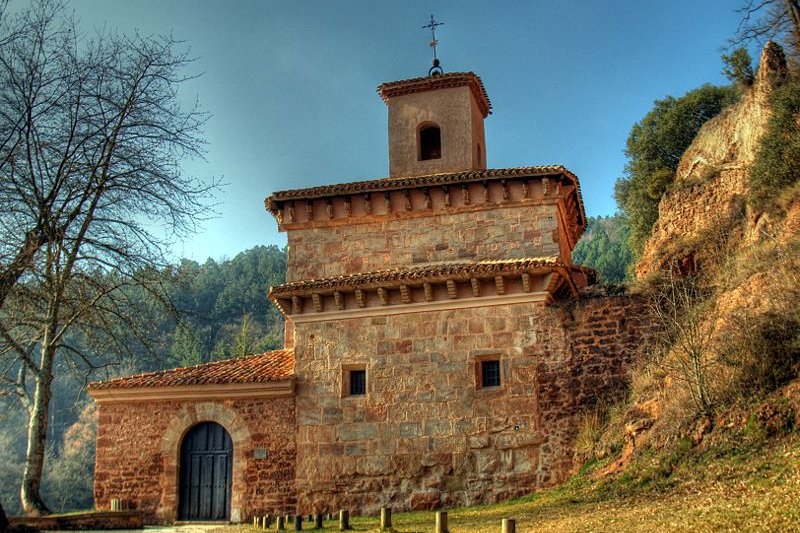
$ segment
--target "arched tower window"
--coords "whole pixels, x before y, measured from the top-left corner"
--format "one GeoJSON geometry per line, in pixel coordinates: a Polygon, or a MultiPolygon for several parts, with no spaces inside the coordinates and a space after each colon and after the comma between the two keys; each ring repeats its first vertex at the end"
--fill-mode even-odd
{"type": "Polygon", "coordinates": [[[431,123],[420,126],[418,135],[419,147],[419,160],[441,159],[441,135],[439,126],[431,123]]]}

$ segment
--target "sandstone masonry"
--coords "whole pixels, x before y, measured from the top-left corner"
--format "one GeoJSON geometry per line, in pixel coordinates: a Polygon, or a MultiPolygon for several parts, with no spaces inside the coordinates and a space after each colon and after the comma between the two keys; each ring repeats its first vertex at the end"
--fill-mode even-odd
{"type": "Polygon", "coordinates": [[[644,304],[634,296],[610,295],[592,285],[595,272],[571,263],[571,252],[587,224],[577,176],[559,165],[487,170],[483,121],[492,109],[481,80],[472,73],[453,73],[384,84],[378,90],[389,108],[390,178],[278,192],[266,199],[266,207],[289,237],[287,283],[271,288],[269,296],[286,317],[286,349],[233,360],[92,384],[90,390],[100,404],[95,491],[98,508],[106,508],[114,497],[149,513],[150,521],[171,521],[184,514],[192,521],[206,516],[202,502],[221,498],[230,507],[226,517],[235,521],[269,513],[329,513],[344,508],[356,513],[375,513],[384,504],[402,511],[495,502],[565,480],[571,469],[577,416],[603,396],[620,393],[640,342],[651,329],[644,304]],[[194,435],[206,423],[231,439],[213,443],[194,435]],[[183,453],[200,463],[185,463],[183,453]]]}

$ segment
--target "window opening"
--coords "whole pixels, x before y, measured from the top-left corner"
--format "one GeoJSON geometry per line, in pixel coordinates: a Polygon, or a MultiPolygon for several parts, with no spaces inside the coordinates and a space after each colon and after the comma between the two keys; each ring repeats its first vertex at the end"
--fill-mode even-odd
{"type": "Polygon", "coordinates": [[[500,362],[499,360],[489,360],[481,362],[482,387],[496,387],[501,385],[500,362]]]}
{"type": "Polygon", "coordinates": [[[350,388],[349,395],[366,395],[366,370],[350,370],[350,388]]]}
{"type": "Polygon", "coordinates": [[[424,160],[441,159],[441,138],[440,127],[433,125],[428,125],[420,128],[419,133],[420,160],[424,160]]]}

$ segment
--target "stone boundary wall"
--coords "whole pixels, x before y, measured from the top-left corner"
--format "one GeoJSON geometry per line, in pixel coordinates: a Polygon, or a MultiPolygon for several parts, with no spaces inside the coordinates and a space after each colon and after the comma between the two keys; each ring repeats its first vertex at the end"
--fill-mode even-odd
{"type": "MultiPolygon", "coordinates": [[[[599,399],[624,393],[628,386],[631,367],[642,353],[642,348],[648,345],[657,327],[650,314],[646,300],[641,295],[618,293],[616,288],[609,289],[590,287],[582,290],[580,299],[565,304],[561,308],[565,318],[565,326],[570,340],[573,360],[572,378],[568,384],[574,395],[574,407],[579,411],[596,403],[599,399]]],[[[540,375],[548,376],[544,371],[540,375]]]]}
{"type": "Polygon", "coordinates": [[[225,427],[233,440],[233,482],[231,504],[231,521],[238,521],[253,515],[293,511],[295,506],[295,423],[294,398],[273,398],[206,401],[150,401],[100,404],[99,410],[94,492],[97,509],[109,509],[111,498],[120,498],[127,509],[145,511],[147,523],[169,523],[177,519],[179,459],[182,438],[190,428],[200,422],[213,421],[225,427]],[[267,459],[254,458],[255,448],[267,449],[267,459]]]}
{"type": "Polygon", "coordinates": [[[144,524],[144,514],[139,511],[95,511],[97,512],[74,513],[58,515],[52,515],[37,517],[9,517],[10,530],[23,532],[40,531],[54,531],[76,530],[80,531],[101,530],[131,530],[142,529],[144,524]]]}

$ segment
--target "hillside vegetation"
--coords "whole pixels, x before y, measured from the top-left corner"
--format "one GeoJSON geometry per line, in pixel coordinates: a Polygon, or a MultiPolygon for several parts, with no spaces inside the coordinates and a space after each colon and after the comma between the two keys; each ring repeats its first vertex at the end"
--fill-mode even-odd
{"type": "MultiPolygon", "coordinates": [[[[739,87],[739,99],[702,124],[696,136],[683,150],[666,187],[657,196],[657,217],[639,250],[635,281],[630,288],[647,298],[651,315],[659,327],[655,341],[641,348],[627,397],[617,402],[600,402],[594,410],[582,414],[576,446],[576,463],[592,474],[594,492],[634,500],[633,516],[648,508],[646,497],[656,495],[669,511],[654,521],[639,515],[643,523],[632,530],[671,529],[788,531],[800,529],[797,507],[789,495],[797,488],[800,417],[800,200],[797,183],[800,176],[799,74],[788,71],[781,48],[770,42],[765,49],[752,85],[739,87]]],[[[631,179],[622,188],[634,186],[631,179]]]]}
{"type": "Polygon", "coordinates": [[[573,262],[595,269],[599,274],[599,283],[608,284],[615,284],[622,283],[630,279],[634,258],[629,244],[630,236],[630,228],[627,220],[621,213],[606,217],[589,217],[586,230],[574,249],[572,256],[573,262]]]}

